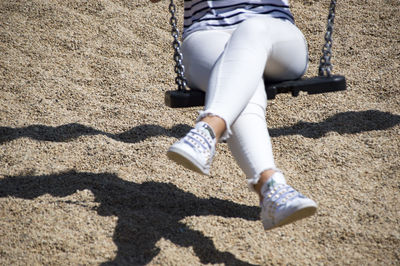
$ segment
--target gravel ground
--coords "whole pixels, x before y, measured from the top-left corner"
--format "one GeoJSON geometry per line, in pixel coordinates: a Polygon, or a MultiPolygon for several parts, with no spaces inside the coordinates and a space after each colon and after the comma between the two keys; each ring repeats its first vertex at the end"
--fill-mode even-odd
{"type": "MultiPolygon", "coordinates": [[[[329,94],[293,97],[282,94],[269,103],[266,117],[272,138],[277,166],[285,171],[289,183],[319,203],[319,210],[315,216],[265,233],[258,219],[259,208],[256,195],[247,190],[245,178],[225,144],[219,144],[210,177],[190,172],[168,161],[165,150],[193,125],[199,108],[171,109],[163,104],[164,91],[175,89],[168,7],[168,0],[153,5],[148,1],[65,0],[1,1],[0,8],[0,265],[7,265],[204,265],[400,265],[400,78],[400,2],[396,0],[338,1],[335,24],[333,60],[335,73],[345,75],[348,83],[348,91],[329,94]]],[[[292,0],[292,10],[309,43],[310,65],[307,76],[316,75],[322,47],[329,1],[292,0]]],[[[177,11],[182,15],[182,0],[177,11]]]]}

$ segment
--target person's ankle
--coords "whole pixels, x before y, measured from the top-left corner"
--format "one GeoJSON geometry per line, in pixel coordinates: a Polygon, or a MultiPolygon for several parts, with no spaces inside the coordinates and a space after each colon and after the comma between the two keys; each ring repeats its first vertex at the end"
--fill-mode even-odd
{"type": "Polygon", "coordinates": [[[215,132],[213,128],[207,123],[203,121],[199,121],[201,122],[196,123],[195,128],[203,130],[206,130],[210,136],[212,140],[217,140],[215,132]]]}
{"type": "Polygon", "coordinates": [[[263,186],[271,177],[276,171],[271,169],[270,169],[261,173],[260,178],[257,183],[257,184],[254,185],[255,190],[260,196],[261,194],[261,189],[263,186]]]}
{"type": "Polygon", "coordinates": [[[226,129],[226,125],[224,120],[221,118],[217,116],[213,116],[209,115],[211,116],[207,116],[202,119],[201,122],[203,122],[210,126],[214,133],[217,141],[218,142],[221,137],[223,133],[226,129]]]}
{"type": "Polygon", "coordinates": [[[268,169],[263,172],[260,176],[260,178],[258,182],[254,187],[260,199],[260,201],[262,201],[264,197],[263,197],[262,193],[264,185],[266,184],[271,187],[274,183],[286,183],[286,181],[283,175],[280,171],[273,169],[268,169]],[[279,176],[277,175],[275,174],[279,174],[279,176]]]}

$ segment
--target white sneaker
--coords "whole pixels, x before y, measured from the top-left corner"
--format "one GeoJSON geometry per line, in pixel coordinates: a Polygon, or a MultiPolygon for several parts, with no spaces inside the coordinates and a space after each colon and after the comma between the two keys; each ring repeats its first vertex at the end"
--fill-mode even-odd
{"type": "MultiPolygon", "coordinates": [[[[310,216],[316,212],[317,204],[312,200],[306,197],[285,183],[275,183],[273,180],[263,186],[262,194],[264,198],[261,204],[261,208],[262,208],[260,216],[265,230],[266,230],[285,225],[310,216]]],[[[274,173],[278,175],[282,173],[274,173]]]]}
{"type": "Polygon", "coordinates": [[[205,123],[200,122],[196,124],[195,128],[191,129],[187,135],[171,146],[167,152],[168,158],[185,167],[189,169],[197,172],[202,174],[209,175],[212,159],[215,153],[215,148],[216,142],[214,134],[211,128],[205,123]]]}

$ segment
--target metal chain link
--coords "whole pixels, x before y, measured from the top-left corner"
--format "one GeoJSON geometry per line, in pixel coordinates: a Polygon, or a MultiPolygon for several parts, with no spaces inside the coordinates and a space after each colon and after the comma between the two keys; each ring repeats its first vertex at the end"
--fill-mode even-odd
{"type": "Polygon", "coordinates": [[[177,75],[175,79],[175,82],[178,86],[178,90],[186,90],[187,84],[186,77],[185,79],[184,73],[185,71],[183,63],[183,56],[181,50],[181,44],[179,40],[180,36],[180,35],[177,24],[176,11],[176,7],[173,1],[174,0],[171,0],[169,6],[169,10],[171,14],[170,23],[172,27],[171,35],[173,36],[174,40],[172,43],[172,47],[173,47],[175,52],[173,57],[175,62],[175,66],[174,70],[177,75]]]}
{"type": "Polygon", "coordinates": [[[333,29],[335,14],[336,1],[335,0],[331,0],[328,17],[326,33],[324,39],[325,37],[325,43],[322,50],[323,54],[320,59],[319,72],[319,76],[326,76],[330,77],[332,72],[331,56],[332,56],[332,42],[333,29]]]}

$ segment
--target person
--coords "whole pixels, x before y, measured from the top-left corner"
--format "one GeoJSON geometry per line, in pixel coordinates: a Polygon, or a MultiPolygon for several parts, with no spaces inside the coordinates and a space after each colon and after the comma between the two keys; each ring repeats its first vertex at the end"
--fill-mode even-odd
{"type": "Polygon", "coordinates": [[[185,136],[170,147],[167,152],[168,158],[187,168],[206,175],[210,175],[210,169],[217,143],[226,141],[236,161],[245,174],[250,188],[259,195],[261,211],[260,215],[265,231],[311,216],[316,212],[317,204],[288,185],[282,172],[275,164],[265,116],[267,101],[264,80],[272,81],[291,80],[299,78],[305,73],[308,65],[308,50],[306,41],[302,33],[296,26],[287,0],[224,0],[214,1],[192,0],[184,2],[184,25],[182,46],[183,62],[189,87],[200,89],[206,92],[205,107],[199,114],[195,126],[185,136]]]}

